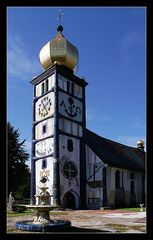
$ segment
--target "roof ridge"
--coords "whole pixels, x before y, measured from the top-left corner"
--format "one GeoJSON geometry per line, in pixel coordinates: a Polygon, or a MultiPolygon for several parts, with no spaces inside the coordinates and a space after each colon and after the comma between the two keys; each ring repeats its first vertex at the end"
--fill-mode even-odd
{"type": "Polygon", "coordinates": [[[137,149],[137,147],[134,147],[123,144],[110,139],[103,137],[92,131],[87,128],[85,129],[89,132],[90,132],[98,137],[102,139],[110,142],[114,144],[120,145],[128,148],[137,149]]]}

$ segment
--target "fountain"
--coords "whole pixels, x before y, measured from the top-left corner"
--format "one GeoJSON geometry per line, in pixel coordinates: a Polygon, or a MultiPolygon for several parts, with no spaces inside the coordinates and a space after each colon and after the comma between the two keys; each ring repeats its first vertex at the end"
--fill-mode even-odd
{"type": "Polygon", "coordinates": [[[48,187],[46,185],[47,177],[45,176],[41,176],[43,177],[39,180],[42,184],[42,186],[40,188],[41,191],[40,194],[35,195],[35,197],[38,197],[40,204],[38,205],[23,205],[30,209],[34,209],[38,211],[34,220],[16,222],[16,228],[22,230],[26,231],[41,232],[47,232],[56,231],[60,230],[65,229],[71,226],[71,222],[70,221],[60,220],[51,220],[49,216],[49,211],[53,210],[54,209],[58,206],[48,205],[49,198],[52,196],[47,191],[48,187]]]}

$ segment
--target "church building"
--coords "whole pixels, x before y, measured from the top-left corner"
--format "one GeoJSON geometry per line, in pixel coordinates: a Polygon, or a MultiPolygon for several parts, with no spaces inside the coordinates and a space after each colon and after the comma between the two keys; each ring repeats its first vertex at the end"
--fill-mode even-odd
{"type": "Polygon", "coordinates": [[[49,205],[54,205],[62,209],[70,208],[73,209],[97,209],[110,207],[111,208],[137,206],[141,203],[145,203],[145,194],[146,190],[145,175],[145,158],[144,143],[141,139],[137,143],[137,147],[130,147],[105,138],[100,136],[86,128],[86,106],[85,91],[88,83],[74,74],[74,70],[78,62],[79,54],[77,48],[64,37],[63,33],[63,27],[58,24],[56,36],[44,46],[42,48],[39,56],[41,64],[45,71],[30,82],[33,86],[33,119],[32,140],[31,179],[31,204],[40,204],[37,196],[40,192],[40,180],[42,176],[46,176],[47,180],[46,185],[50,196],[49,205]]]}

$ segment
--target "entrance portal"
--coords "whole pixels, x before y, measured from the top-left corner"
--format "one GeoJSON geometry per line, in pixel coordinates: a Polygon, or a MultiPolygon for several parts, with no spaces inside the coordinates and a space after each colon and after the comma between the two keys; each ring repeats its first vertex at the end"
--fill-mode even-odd
{"type": "Polygon", "coordinates": [[[68,208],[75,209],[75,198],[73,194],[69,191],[66,193],[65,194],[63,198],[63,200],[64,208],[68,208]]]}

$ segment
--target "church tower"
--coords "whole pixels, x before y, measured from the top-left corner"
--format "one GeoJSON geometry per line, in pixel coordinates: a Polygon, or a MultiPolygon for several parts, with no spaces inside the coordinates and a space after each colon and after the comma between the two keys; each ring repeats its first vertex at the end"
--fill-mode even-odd
{"type": "Polygon", "coordinates": [[[85,147],[84,136],[86,127],[85,108],[85,89],[87,82],[74,75],[74,69],[77,65],[79,56],[77,48],[63,36],[63,28],[60,24],[57,28],[57,33],[55,37],[44,46],[42,48],[39,55],[41,64],[45,71],[31,81],[33,88],[33,125],[31,171],[31,204],[39,204],[37,197],[35,199],[35,195],[39,194],[40,179],[44,174],[47,178],[47,183],[48,191],[51,196],[49,204],[59,206],[63,208],[82,209],[86,207],[86,180],[85,147]]]}

